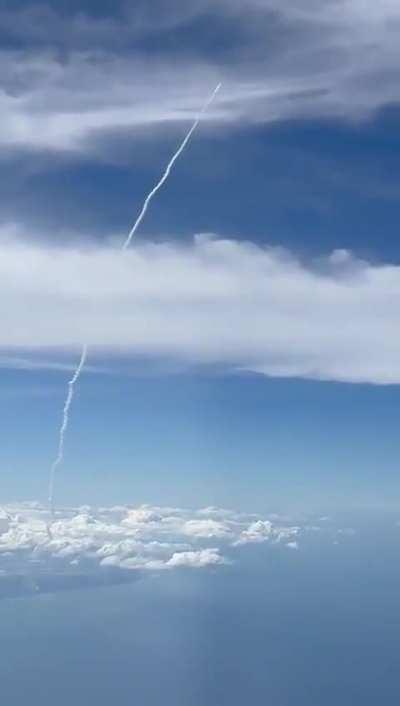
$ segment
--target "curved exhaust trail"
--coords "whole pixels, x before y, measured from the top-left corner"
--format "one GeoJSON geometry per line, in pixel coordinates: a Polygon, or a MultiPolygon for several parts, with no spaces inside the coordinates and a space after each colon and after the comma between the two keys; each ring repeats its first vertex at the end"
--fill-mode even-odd
{"type": "MultiPolygon", "coordinates": [[[[75,384],[77,383],[85,364],[88,353],[88,345],[83,343],[80,358],[78,365],[72,378],[68,383],[68,390],[63,409],[62,421],[59,432],[59,438],[57,455],[51,467],[50,471],[48,493],[48,501],[51,517],[54,518],[54,497],[55,477],[58,466],[62,463],[64,455],[64,443],[69,421],[69,412],[73,400],[75,384]]],[[[140,212],[134,224],[122,245],[120,250],[124,251],[128,248],[147,211],[149,205],[151,201],[166,181],[176,161],[182,153],[187,145],[205,113],[215,98],[221,87],[221,83],[219,83],[214,90],[201,109],[193,124],[180,145],[168,163],[162,176],[155,186],[146,197],[140,212]]],[[[52,538],[51,529],[48,524],[47,531],[50,539],[52,538]]]]}

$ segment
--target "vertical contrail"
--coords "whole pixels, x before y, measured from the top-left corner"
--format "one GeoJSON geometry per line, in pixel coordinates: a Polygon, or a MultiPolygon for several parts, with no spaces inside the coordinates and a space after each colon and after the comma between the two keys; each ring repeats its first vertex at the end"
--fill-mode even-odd
{"type": "MultiPolygon", "coordinates": [[[[62,422],[59,432],[59,439],[57,455],[51,467],[49,480],[48,501],[52,517],[54,514],[54,493],[55,475],[57,468],[63,461],[64,445],[64,440],[68,427],[70,406],[73,400],[74,392],[74,387],[77,382],[84,367],[88,352],[88,344],[83,344],[79,363],[72,378],[68,383],[68,390],[66,399],[64,404],[62,422]]],[[[150,203],[153,198],[166,181],[174,164],[186,147],[198,125],[203,115],[208,109],[221,87],[221,83],[219,83],[214,90],[203,106],[193,124],[175,153],[167,165],[165,170],[162,176],[155,186],[146,197],[141,210],[134,224],[122,245],[120,250],[125,251],[129,246],[131,241],[143,219],[150,203]]],[[[48,526],[49,537],[51,537],[51,531],[48,526]]]]}
{"type": "Polygon", "coordinates": [[[81,355],[79,363],[71,379],[68,383],[68,390],[66,399],[64,404],[62,422],[59,433],[59,439],[57,455],[51,467],[50,473],[49,484],[48,500],[51,513],[53,516],[54,508],[54,487],[55,473],[57,468],[61,463],[63,459],[65,432],[67,431],[69,419],[69,412],[74,394],[74,387],[83,369],[87,355],[87,346],[85,343],[82,347],[81,355]]]}

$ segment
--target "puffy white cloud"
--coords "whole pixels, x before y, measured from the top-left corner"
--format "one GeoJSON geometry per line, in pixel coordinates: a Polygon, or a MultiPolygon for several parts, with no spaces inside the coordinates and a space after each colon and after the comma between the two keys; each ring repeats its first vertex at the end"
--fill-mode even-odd
{"type": "Polygon", "coordinates": [[[190,520],[185,523],[182,529],[183,533],[189,536],[202,538],[225,537],[231,535],[231,528],[225,523],[210,519],[206,519],[202,520],[190,520]]]}
{"type": "Polygon", "coordinates": [[[125,526],[131,526],[135,527],[143,523],[151,523],[158,522],[162,520],[163,516],[157,509],[149,508],[145,506],[140,508],[129,510],[126,518],[122,521],[125,526]]]}
{"type": "Polygon", "coordinates": [[[398,265],[367,263],[342,250],[316,262],[304,263],[287,251],[257,246],[251,243],[199,236],[188,246],[173,244],[137,244],[125,254],[108,247],[65,248],[59,249],[15,240],[15,231],[3,228],[0,234],[0,346],[11,366],[10,348],[16,350],[17,361],[28,348],[80,346],[83,339],[93,347],[109,347],[108,356],[113,350],[165,358],[186,363],[219,364],[278,377],[290,376],[351,382],[398,383],[400,379],[400,335],[396,302],[400,292],[400,269],[398,265]]]}
{"type": "Polygon", "coordinates": [[[235,541],[235,545],[237,546],[254,543],[260,543],[272,540],[276,542],[285,542],[287,546],[291,546],[293,549],[293,539],[298,533],[300,529],[299,527],[275,527],[270,520],[258,520],[253,522],[245,529],[241,532],[239,538],[235,541]]]}
{"type": "Polygon", "coordinates": [[[183,567],[200,568],[212,565],[216,565],[224,563],[224,559],[221,556],[218,549],[213,548],[210,548],[197,551],[177,552],[167,561],[167,566],[172,567],[183,567]]]}
{"type": "Polygon", "coordinates": [[[273,529],[272,524],[269,520],[265,521],[258,520],[258,521],[251,523],[247,529],[243,530],[236,544],[257,543],[266,541],[270,539],[273,533],[273,529]]]}
{"type": "MultiPolygon", "coordinates": [[[[57,511],[57,518],[53,521],[47,509],[37,505],[18,504],[0,510],[4,521],[3,530],[0,534],[0,570],[22,565],[27,566],[33,562],[38,569],[59,571],[71,566],[90,565],[91,569],[112,568],[131,570],[143,569],[150,570],[172,569],[180,567],[199,568],[227,563],[234,546],[269,538],[289,544],[293,541],[294,531],[291,527],[274,525],[267,520],[249,523],[250,517],[239,513],[229,512],[229,520],[216,520],[199,516],[199,511],[176,508],[146,506],[134,507],[124,506],[109,508],[73,508],[57,511]]],[[[218,508],[212,508],[213,513],[219,513],[218,508]]]]}

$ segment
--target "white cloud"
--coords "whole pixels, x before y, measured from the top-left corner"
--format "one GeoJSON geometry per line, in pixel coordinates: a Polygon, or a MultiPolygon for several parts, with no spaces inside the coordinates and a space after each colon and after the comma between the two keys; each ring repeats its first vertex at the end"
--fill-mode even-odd
{"type": "Polygon", "coordinates": [[[287,546],[294,548],[293,545],[298,544],[292,540],[298,533],[300,529],[299,527],[275,527],[270,520],[258,520],[253,522],[245,529],[241,532],[239,538],[233,543],[237,546],[248,544],[256,544],[268,541],[285,542],[287,546]]]}
{"type": "Polygon", "coordinates": [[[224,520],[237,515],[234,511],[228,509],[220,508],[213,506],[207,506],[198,510],[198,515],[215,519],[220,519],[224,520]]]}
{"type": "MultiPolygon", "coordinates": [[[[0,98],[0,106],[3,118],[0,146],[9,148],[22,147],[39,150],[72,151],[91,151],[95,149],[93,140],[107,132],[133,132],[147,128],[175,126],[193,120],[205,100],[218,82],[218,70],[205,65],[176,67],[165,63],[144,62],[140,59],[101,55],[74,54],[67,62],[60,63],[50,54],[21,54],[13,52],[3,52],[0,73],[0,84],[3,88],[0,98]]],[[[217,115],[211,108],[203,120],[209,120],[217,115]]]]}
{"type": "Polygon", "coordinates": [[[242,531],[239,538],[236,543],[238,544],[255,543],[263,542],[269,540],[273,535],[273,527],[270,521],[265,521],[257,520],[249,525],[249,527],[242,531]]]}
{"type": "Polygon", "coordinates": [[[224,563],[224,560],[221,556],[218,549],[213,548],[209,548],[197,551],[181,552],[174,553],[167,563],[167,566],[172,567],[183,567],[200,568],[212,565],[218,565],[224,563]]]}
{"type": "Polygon", "coordinates": [[[203,520],[190,520],[185,523],[183,527],[183,533],[191,537],[207,538],[220,537],[225,537],[231,535],[231,530],[228,524],[223,522],[210,519],[203,520]]]}
{"type": "Polygon", "coordinates": [[[157,570],[181,567],[198,568],[229,563],[229,552],[233,551],[232,547],[254,541],[253,537],[270,537],[287,544],[293,541],[294,529],[286,526],[273,525],[270,521],[249,522],[248,516],[231,511],[229,521],[222,522],[210,519],[199,519],[199,511],[176,508],[145,506],[136,507],[124,506],[116,508],[68,508],[57,511],[57,518],[52,521],[47,509],[39,505],[17,504],[0,509],[0,569],[11,570],[16,567],[27,566],[33,561],[39,568],[61,570],[69,567],[90,564],[91,568],[108,567],[130,570],[136,569],[157,570]],[[259,528],[269,529],[264,536],[259,528]]]}
{"type": "MultiPolygon", "coordinates": [[[[324,260],[305,264],[286,251],[259,247],[251,243],[198,237],[188,246],[173,244],[138,244],[126,253],[99,247],[60,249],[16,241],[4,227],[0,234],[0,350],[16,350],[17,359],[29,349],[79,346],[83,340],[95,348],[107,348],[108,357],[115,352],[163,357],[187,363],[220,364],[278,377],[294,376],[307,378],[353,382],[400,383],[400,334],[396,301],[400,293],[400,266],[368,263],[340,250],[324,260]]],[[[96,362],[95,350],[91,358],[96,362]]]]}
{"type": "MultiPolygon", "coordinates": [[[[0,25],[15,33],[17,26],[29,45],[29,32],[33,33],[36,47],[22,52],[2,51],[0,73],[2,126],[0,145],[59,151],[92,151],[96,137],[112,132],[175,127],[193,118],[205,97],[219,80],[223,82],[221,97],[205,119],[214,125],[247,124],[299,117],[337,116],[354,119],[370,115],[372,111],[399,101],[400,93],[397,76],[400,53],[398,38],[400,7],[394,0],[376,3],[371,0],[332,0],[328,2],[298,2],[275,0],[225,0],[217,4],[204,0],[195,3],[190,11],[175,3],[170,13],[152,12],[152,24],[132,14],[122,22],[89,20],[82,14],[70,22],[53,12],[17,13],[13,20],[9,13],[0,13],[0,25]],[[128,43],[155,30],[177,26],[207,10],[236,23],[238,44],[225,58],[222,51],[214,56],[210,49],[202,49],[201,32],[199,46],[193,33],[195,53],[154,53],[152,57],[138,49],[130,54],[122,44],[115,45],[116,35],[128,43]],[[49,36],[64,49],[63,60],[45,46],[49,36]]],[[[225,39],[229,38],[229,27],[220,26],[225,39]]]]}

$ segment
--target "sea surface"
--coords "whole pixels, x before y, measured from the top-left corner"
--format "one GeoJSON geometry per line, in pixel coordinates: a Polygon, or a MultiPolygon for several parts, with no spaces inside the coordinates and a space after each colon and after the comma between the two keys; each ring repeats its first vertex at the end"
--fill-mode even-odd
{"type": "Polygon", "coordinates": [[[400,528],[367,529],[362,534],[349,532],[337,543],[320,542],[317,537],[297,550],[263,545],[245,549],[234,564],[210,570],[184,570],[145,573],[129,584],[81,588],[0,600],[0,666],[1,704],[19,705],[62,706],[137,704],[148,706],[236,706],[255,703],[283,706],[363,706],[400,703],[400,528]]]}

